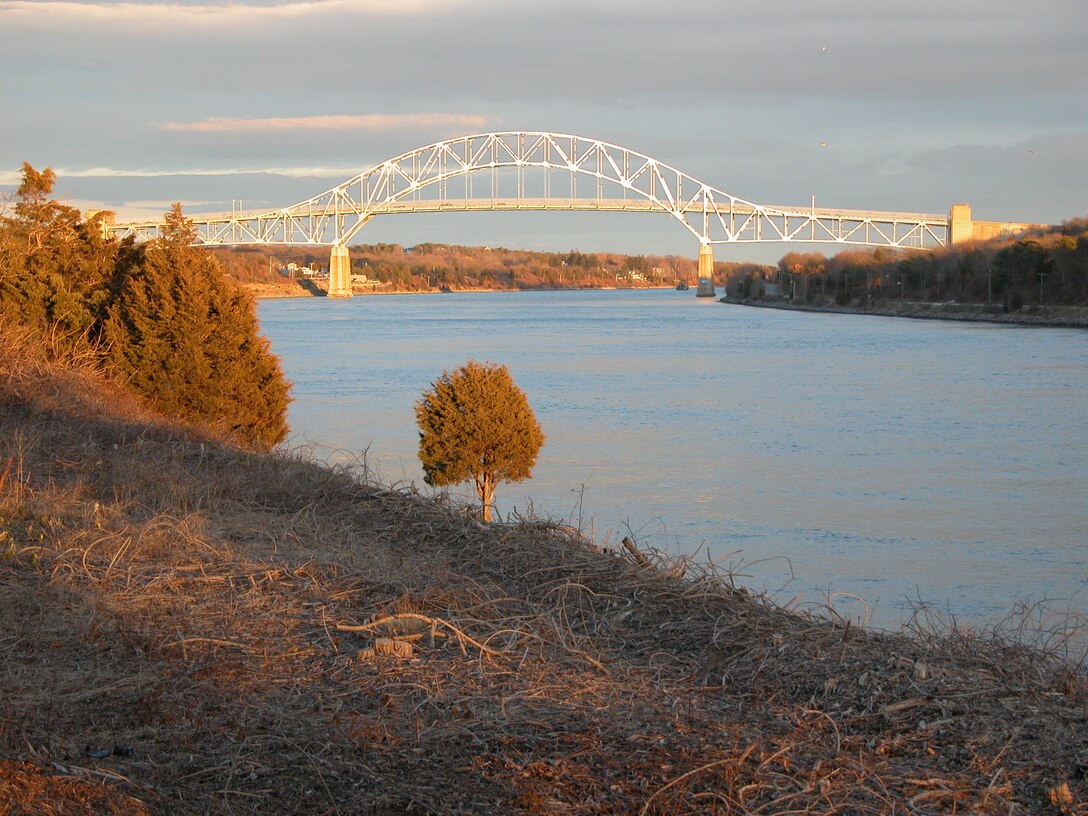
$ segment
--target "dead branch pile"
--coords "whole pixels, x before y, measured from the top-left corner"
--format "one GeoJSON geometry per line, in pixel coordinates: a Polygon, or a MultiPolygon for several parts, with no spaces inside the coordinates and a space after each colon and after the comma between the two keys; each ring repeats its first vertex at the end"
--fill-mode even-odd
{"type": "Polygon", "coordinates": [[[1088,682],[1082,667],[989,633],[883,634],[778,608],[706,565],[668,559],[653,551],[604,552],[562,525],[540,522],[485,527],[441,501],[361,483],[346,473],[287,456],[255,456],[174,427],[107,412],[108,398],[58,396],[56,381],[14,383],[0,365],[0,789],[0,814],[29,812],[46,795],[59,812],[96,812],[80,805],[101,794],[99,812],[234,813],[1088,814],[1088,682]]]}

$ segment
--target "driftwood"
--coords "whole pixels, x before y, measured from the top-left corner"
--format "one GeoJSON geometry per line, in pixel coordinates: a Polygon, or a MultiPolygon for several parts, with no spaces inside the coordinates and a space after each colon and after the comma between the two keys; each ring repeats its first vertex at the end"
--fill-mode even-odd
{"type": "Polygon", "coordinates": [[[625,536],[621,542],[625,548],[633,557],[640,566],[647,567],[651,566],[649,559],[639,550],[630,537],[625,536]]]}
{"type": "Polygon", "coordinates": [[[886,705],[880,709],[880,713],[887,715],[893,714],[913,708],[930,704],[933,699],[927,696],[921,696],[903,700],[898,702],[886,705]]]}
{"type": "Polygon", "coordinates": [[[498,657],[501,653],[488,647],[466,634],[462,630],[450,623],[438,618],[434,618],[416,613],[399,613],[394,615],[384,616],[367,624],[359,625],[337,624],[336,629],[349,632],[370,632],[383,627],[394,632],[408,624],[406,634],[419,634],[419,624],[424,624],[437,634],[437,628],[441,627],[448,630],[457,638],[462,652],[466,652],[464,644],[469,643],[485,655],[498,657]]]}
{"type": "Polygon", "coordinates": [[[1068,782],[1064,782],[1047,790],[1048,800],[1055,805],[1072,805],[1074,801],[1068,782]]]}
{"type": "Polygon", "coordinates": [[[412,657],[414,653],[414,648],[411,642],[404,640],[380,637],[375,639],[374,645],[359,652],[358,656],[359,660],[369,660],[381,656],[385,657],[408,658],[412,657]]]}

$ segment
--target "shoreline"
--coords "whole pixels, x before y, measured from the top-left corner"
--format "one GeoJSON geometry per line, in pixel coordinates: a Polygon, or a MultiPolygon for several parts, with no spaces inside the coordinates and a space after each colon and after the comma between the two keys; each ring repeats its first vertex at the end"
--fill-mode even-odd
{"type": "MultiPolygon", "coordinates": [[[[361,297],[409,294],[446,294],[508,292],[512,293],[548,291],[613,291],[621,289],[640,290],[672,291],[676,288],[672,285],[664,286],[630,286],[626,287],[606,286],[590,286],[548,287],[519,289],[475,287],[444,290],[440,288],[424,289],[413,289],[368,287],[362,290],[356,289],[353,296],[361,297]]],[[[327,297],[327,290],[324,286],[310,281],[304,282],[286,280],[282,282],[235,282],[257,299],[265,299],[327,297]]]]}
{"type": "MultiPolygon", "coordinates": [[[[1002,312],[1000,305],[945,302],[938,303],[909,301],[901,302],[879,301],[868,307],[735,299],[727,296],[716,299],[721,303],[758,308],[819,313],[894,317],[924,320],[939,320],[1050,328],[1088,328],[1088,307],[1070,306],[1024,306],[1019,312],[1002,312]]],[[[257,299],[326,297],[326,290],[317,283],[286,281],[279,282],[246,282],[238,284],[257,299]]],[[[466,292],[597,291],[617,290],[621,287],[560,287],[547,289],[511,289],[477,288],[455,289],[445,292],[440,289],[419,290],[374,288],[354,293],[359,297],[410,294],[454,294],[466,292]]],[[[622,287],[636,289],[673,290],[673,286],[622,287]]]]}
{"type": "Polygon", "coordinates": [[[809,304],[793,304],[783,301],[778,302],[734,299],[727,296],[718,299],[720,303],[760,308],[819,313],[896,317],[923,320],[939,320],[1053,328],[1088,328],[1088,307],[1026,306],[1017,312],[999,312],[1000,306],[981,304],[906,302],[892,304],[885,301],[867,307],[809,304]]]}

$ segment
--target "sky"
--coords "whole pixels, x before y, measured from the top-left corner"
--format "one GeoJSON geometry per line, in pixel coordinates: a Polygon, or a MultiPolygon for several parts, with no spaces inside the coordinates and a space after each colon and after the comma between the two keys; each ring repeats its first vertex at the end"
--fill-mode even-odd
{"type": "MultiPolygon", "coordinates": [[[[654,157],[728,193],[756,203],[861,209],[943,213],[954,203],[970,203],[976,219],[1052,223],[1088,214],[1088,8],[1084,0],[768,0],[741,3],[729,0],[267,0],[143,2],[0,0],[0,191],[11,194],[23,162],[57,170],[56,196],[74,207],[116,210],[122,219],[157,217],[178,200],[188,213],[284,207],[323,191],[386,159],[445,138],[498,130],[542,130],[600,139],[654,157]]],[[[694,239],[667,215],[620,213],[463,213],[377,217],[355,237],[358,242],[485,244],[534,249],[697,255],[694,239]]],[[[774,244],[715,248],[718,260],[775,260],[787,251],[835,248],[774,244]]]]}

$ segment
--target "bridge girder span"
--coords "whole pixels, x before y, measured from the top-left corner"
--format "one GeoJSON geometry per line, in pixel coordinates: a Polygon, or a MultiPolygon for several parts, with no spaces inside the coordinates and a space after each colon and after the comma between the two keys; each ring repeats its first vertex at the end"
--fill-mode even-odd
{"type": "MultiPolygon", "coordinates": [[[[200,243],[208,246],[246,244],[346,244],[374,216],[392,213],[524,210],[596,210],[668,213],[702,245],[763,242],[803,242],[924,248],[947,242],[948,215],[854,211],[761,205],[741,199],[648,156],[617,145],[578,136],[545,132],[512,131],[465,136],[421,147],[385,161],[320,194],[283,209],[260,212],[236,212],[192,218],[200,243]]],[[[110,231],[121,236],[156,237],[158,224],[115,224],[110,231]]]]}

